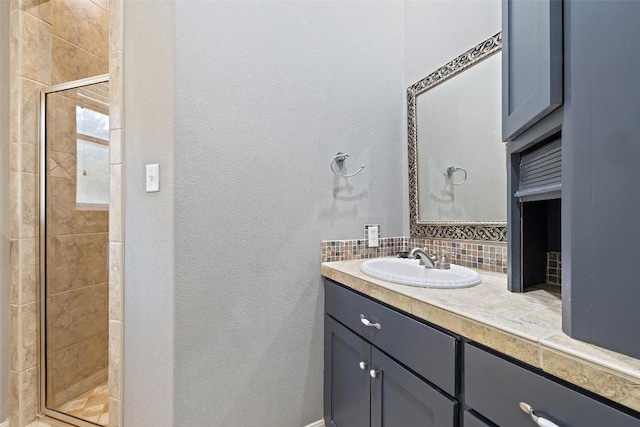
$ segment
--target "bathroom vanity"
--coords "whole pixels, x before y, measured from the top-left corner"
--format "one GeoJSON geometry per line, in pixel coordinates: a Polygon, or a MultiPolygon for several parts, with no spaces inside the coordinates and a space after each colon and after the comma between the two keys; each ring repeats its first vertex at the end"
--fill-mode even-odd
{"type": "Polygon", "coordinates": [[[456,418],[458,404],[455,400],[458,371],[456,364],[458,345],[457,339],[328,280],[325,289],[325,404],[325,420],[332,420],[335,426],[371,426],[394,425],[398,426],[427,425],[432,418],[433,425],[453,426],[456,418]]]}
{"type": "Polygon", "coordinates": [[[369,277],[360,272],[361,260],[322,263],[322,273],[325,278],[325,425],[338,427],[383,426],[505,426],[512,427],[536,425],[530,415],[521,409],[520,402],[530,405],[535,416],[562,427],[575,426],[640,427],[640,361],[569,338],[561,332],[561,306],[560,297],[542,288],[521,294],[507,292],[505,275],[481,272],[483,284],[467,289],[430,289],[399,285],[369,277]]]}

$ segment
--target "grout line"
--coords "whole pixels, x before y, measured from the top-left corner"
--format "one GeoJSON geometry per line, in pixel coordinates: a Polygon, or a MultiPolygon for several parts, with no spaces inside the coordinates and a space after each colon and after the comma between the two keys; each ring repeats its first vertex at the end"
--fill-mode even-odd
{"type": "Polygon", "coordinates": [[[56,296],[68,293],[98,286],[109,285],[109,281],[107,280],[108,281],[93,284],[80,287],[77,288],[67,289],[66,290],[54,293],[51,293],[46,296],[46,300],[54,296],[56,296]]]}

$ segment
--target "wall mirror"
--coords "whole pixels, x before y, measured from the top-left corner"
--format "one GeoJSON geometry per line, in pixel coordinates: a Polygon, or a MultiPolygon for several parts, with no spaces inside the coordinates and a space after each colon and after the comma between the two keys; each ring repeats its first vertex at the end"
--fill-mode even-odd
{"type": "Polygon", "coordinates": [[[501,60],[502,34],[498,33],[465,52],[408,88],[408,132],[410,223],[412,237],[443,238],[499,242],[506,241],[506,151],[501,136],[501,60]]]}

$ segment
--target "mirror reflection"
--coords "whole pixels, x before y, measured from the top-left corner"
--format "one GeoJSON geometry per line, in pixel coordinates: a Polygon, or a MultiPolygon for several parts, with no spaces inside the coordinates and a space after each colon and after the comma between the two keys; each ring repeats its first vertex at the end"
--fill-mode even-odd
{"type": "Polygon", "coordinates": [[[435,221],[490,222],[506,221],[506,158],[505,147],[501,137],[501,56],[500,52],[439,85],[417,96],[417,123],[419,210],[420,221],[435,221]]]}
{"type": "Polygon", "coordinates": [[[501,137],[501,56],[502,34],[498,33],[460,55],[408,88],[409,192],[411,237],[449,238],[473,240],[506,241],[506,149],[501,137]]]}

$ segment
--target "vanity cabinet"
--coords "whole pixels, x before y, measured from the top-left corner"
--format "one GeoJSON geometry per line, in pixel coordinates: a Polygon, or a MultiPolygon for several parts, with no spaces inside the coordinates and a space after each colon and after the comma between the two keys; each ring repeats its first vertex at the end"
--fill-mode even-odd
{"type": "Polygon", "coordinates": [[[514,291],[523,291],[523,271],[528,267],[523,261],[523,248],[531,245],[523,231],[523,203],[515,197],[520,181],[520,164],[524,154],[554,140],[561,139],[561,212],[560,217],[562,265],[563,330],[571,337],[640,359],[640,340],[628,338],[635,336],[640,325],[640,310],[636,309],[640,294],[635,266],[640,256],[640,229],[637,224],[640,217],[640,193],[637,189],[637,165],[640,159],[640,96],[637,77],[640,73],[640,57],[637,52],[640,35],[640,1],[602,1],[558,0],[530,1],[506,0],[503,4],[503,24],[505,33],[503,41],[503,94],[505,98],[503,115],[504,137],[508,141],[508,224],[509,288],[514,291]],[[562,105],[547,115],[534,116],[535,108],[527,109],[533,121],[521,120],[514,124],[515,101],[536,98],[540,80],[550,94],[558,85],[536,78],[538,67],[546,68],[548,64],[536,57],[536,50],[558,38],[545,19],[533,13],[544,2],[553,10],[559,5],[562,10],[562,105]],[[522,81],[529,59],[534,69],[527,87],[522,81]],[[531,8],[529,24],[524,26],[522,9],[531,8]]]}
{"type": "Polygon", "coordinates": [[[457,425],[458,413],[458,402],[444,391],[442,386],[450,387],[455,395],[457,374],[456,366],[458,342],[455,338],[332,282],[327,279],[325,290],[325,332],[324,417],[326,426],[339,427],[397,427],[452,427],[457,425]],[[441,359],[444,363],[437,365],[441,359]]]}
{"type": "MultiPolygon", "coordinates": [[[[555,381],[532,369],[526,368],[471,344],[465,342],[464,351],[464,381],[465,403],[477,413],[499,426],[520,427],[530,427],[535,425],[530,416],[521,410],[519,403],[524,401],[533,408],[535,414],[556,424],[560,427],[598,427],[605,426],[628,427],[640,427],[639,419],[555,381]]],[[[469,413],[469,426],[466,412],[464,427],[490,425],[469,413]]]]}
{"type": "Polygon", "coordinates": [[[474,411],[470,410],[466,410],[463,414],[463,420],[462,427],[495,427],[495,424],[493,424],[480,418],[474,411]]]}
{"type": "MultiPolygon", "coordinates": [[[[496,351],[418,320],[396,309],[326,278],[325,283],[324,382],[324,419],[326,427],[530,427],[535,425],[530,416],[521,410],[520,401],[530,405],[536,415],[547,419],[559,427],[640,427],[640,416],[637,412],[595,395],[496,351]],[[444,389],[452,386],[451,392],[444,389]]],[[[375,296],[375,285],[371,285],[375,296]]]]}
{"type": "Polygon", "coordinates": [[[338,427],[370,427],[370,396],[371,380],[369,373],[371,356],[371,348],[370,344],[344,327],[327,315],[325,315],[325,399],[325,422],[327,426],[338,427]]]}

